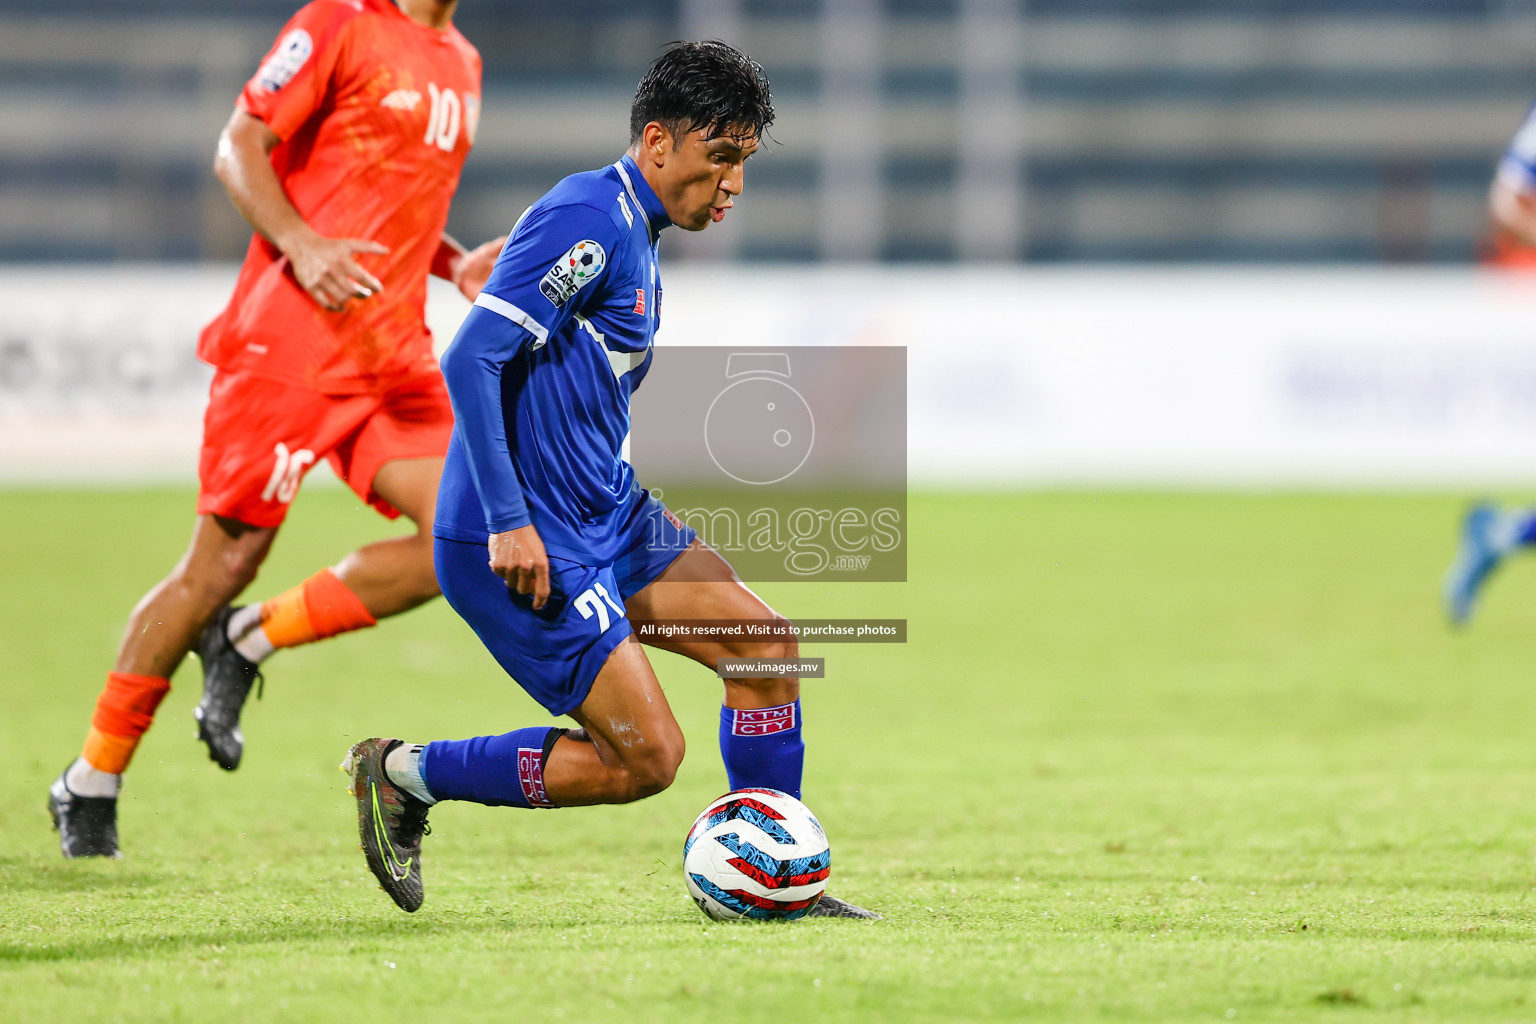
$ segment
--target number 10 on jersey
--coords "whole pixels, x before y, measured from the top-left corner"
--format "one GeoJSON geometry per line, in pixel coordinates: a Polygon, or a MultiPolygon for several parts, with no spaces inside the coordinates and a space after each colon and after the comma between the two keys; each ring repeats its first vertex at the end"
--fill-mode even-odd
{"type": "Polygon", "coordinates": [[[460,99],[453,89],[440,89],[435,83],[428,83],[430,102],[430,115],[423,142],[446,151],[452,151],[457,142],[462,123],[463,113],[460,99]]]}

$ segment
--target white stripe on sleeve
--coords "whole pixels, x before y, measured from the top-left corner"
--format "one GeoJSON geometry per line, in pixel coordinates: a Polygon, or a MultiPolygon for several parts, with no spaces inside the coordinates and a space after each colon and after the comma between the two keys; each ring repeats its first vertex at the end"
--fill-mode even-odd
{"type": "Polygon", "coordinates": [[[548,330],[527,313],[512,303],[481,290],[473,305],[487,309],[528,330],[537,340],[536,348],[546,343],[548,339],[548,330]]]}

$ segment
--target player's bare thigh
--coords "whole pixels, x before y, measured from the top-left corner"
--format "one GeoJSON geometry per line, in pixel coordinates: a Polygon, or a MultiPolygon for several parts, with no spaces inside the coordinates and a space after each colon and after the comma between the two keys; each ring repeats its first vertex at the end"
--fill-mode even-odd
{"type": "Polygon", "coordinates": [[[670,786],[685,750],[684,737],[642,647],[631,638],[619,644],[609,656],[582,704],[570,715],[584,728],[559,740],[551,751],[543,779],[552,800],[560,806],[621,802],[651,795],[670,786]]]}
{"type": "Polygon", "coordinates": [[[437,493],[445,461],[442,456],[391,459],[380,466],[373,479],[372,488],[378,495],[412,521],[421,530],[430,531],[434,519],[437,493]]]}
{"type": "MultiPolygon", "coordinates": [[[[742,582],[727,562],[711,548],[696,538],[685,552],[657,579],[625,601],[628,617],[633,620],[671,620],[702,619],[788,623],[742,582]]],[[[793,638],[701,640],[680,640],[646,639],[646,645],[684,655],[714,670],[720,658],[792,658],[798,656],[798,644],[793,638]]],[[[728,706],[756,707],[764,699],[786,704],[798,697],[798,680],[788,678],[773,680],[754,680],[726,687],[728,706]]]]}

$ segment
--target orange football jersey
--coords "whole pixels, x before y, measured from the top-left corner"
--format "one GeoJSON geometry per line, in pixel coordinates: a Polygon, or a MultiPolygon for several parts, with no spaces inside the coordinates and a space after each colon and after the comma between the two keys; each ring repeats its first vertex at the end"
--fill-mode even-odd
{"type": "Polygon", "coordinates": [[[261,235],[253,236],[230,303],[200,336],[199,357],[221,370],[246,372],[329,394],[376,392],[435,367],[425,316],[427,278],[479,119],[481,62],[478,52],[455,28],[437,31],[408,18],[388,0],[315,0],[296,13],[238,99],[238,107],[265,122],[282,141],[272,153],[272,163],[291,202],[312,229],[327,237],[370,239],[390,248],[388,255],[358,254],[354,257],[383,283],[384,291],[336,313],[321,308],[298,284],[285,257],[261,235]]]}

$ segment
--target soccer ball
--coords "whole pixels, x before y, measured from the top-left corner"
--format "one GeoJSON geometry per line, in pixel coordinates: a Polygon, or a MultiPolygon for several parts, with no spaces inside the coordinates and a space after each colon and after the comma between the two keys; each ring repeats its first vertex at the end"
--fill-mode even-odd
{"type": "Polygon", "coordinates": [[[808,914],[824,892],[830,872],[830,851],[827,838],[817,819],[802,802],[783,792],[771,789],[742,789],[716,799],[695,821],[684,844],[683,869],[688,892],[702,911],[715,920],[793,920],[808,914]]]}

